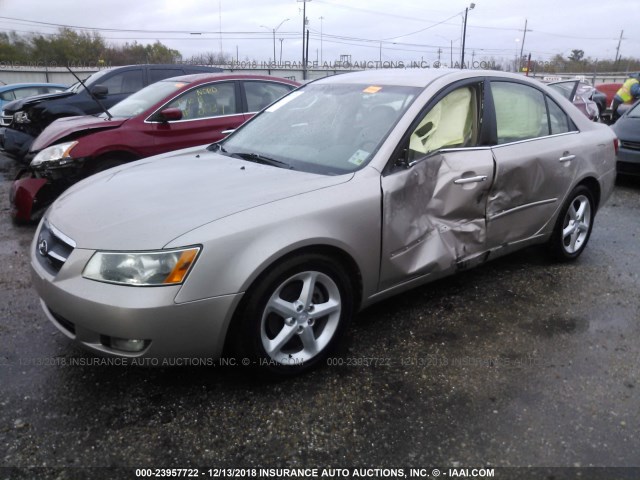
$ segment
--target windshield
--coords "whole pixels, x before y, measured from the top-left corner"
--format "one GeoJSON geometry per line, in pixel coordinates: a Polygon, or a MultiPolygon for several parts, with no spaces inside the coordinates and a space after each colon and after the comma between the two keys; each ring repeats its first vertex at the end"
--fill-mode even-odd
{"type": "Polygon", "coordinates": [[[421,90],[415,87],[384,86],[313,83],[289,94],[257,116],[222,143],[222,153],[243,158],[262,158],[293,169],[333,175],[355,171],[367,164],[395,124],[421,90]]]}
{"type": "Polygon", "coordinates": [[[627,116],[633,118],[640,118],[640,102],[636,102],[628,113],[627,116]]]}
{"type": "MultiPolygon", "coordinates": [[[[130,118],[144,112],[148,109],[168,96],[188,84],[184,82],[166,81],[162,81],[150,85],[129,96],[109,109],[109,111],[113,117],[126,118],[130,118]]],[[[106,114],[102,114],[99,116],[106,116],[106,114]]]]}

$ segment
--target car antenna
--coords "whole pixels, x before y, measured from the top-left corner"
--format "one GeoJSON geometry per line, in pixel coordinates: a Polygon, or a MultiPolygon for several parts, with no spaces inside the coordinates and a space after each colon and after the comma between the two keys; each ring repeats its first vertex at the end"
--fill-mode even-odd
{"type": "Polygon", "coordinates": [[[90,89],[88,89],[84,83],[69,67],[70,66],[66,66],[67,70],[74,76],[87,91],[91,97],[99,106],[107,116],[110,121],[113,117],[108,110],[102,103],[93,93],[90,89]]]}

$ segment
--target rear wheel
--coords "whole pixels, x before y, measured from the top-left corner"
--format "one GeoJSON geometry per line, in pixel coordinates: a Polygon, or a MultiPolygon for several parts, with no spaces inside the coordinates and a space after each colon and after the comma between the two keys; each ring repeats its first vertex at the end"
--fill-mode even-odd
{"type": "Polygon", "coordinates": [[[250,359],[251,363],[278,375],[294,375],[310,369],[323,362],[340,341],[353,313],[353,290],[349,278],[337,262],[328,257],[316,254],[306,254],[286,260],[270,271],[248,292],[247,303],[242,315],[241,324],[236,341],[241,354],[250,359]]]}
{"type": "Polygon", "coordinates": [[[595,212],[595,207],[591,191],[585,185],[580,185],[573,190],[569,196],[559,215],[554,231],[550,240],[550,247],[555,257],[562,261],[567,261],[576,259],[582,252],[586,246],[591,234],[595,212]]]}

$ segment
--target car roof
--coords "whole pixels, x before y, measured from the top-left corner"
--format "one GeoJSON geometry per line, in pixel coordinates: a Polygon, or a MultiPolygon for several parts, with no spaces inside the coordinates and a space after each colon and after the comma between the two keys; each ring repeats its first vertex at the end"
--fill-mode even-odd
{"type": "Polygon", "coordinates": [[[419,69],[391,69],[369,70],[364,71],[347,73],[323,78],[313,83],[330,83],[371,84],[391,85],[415,87],[425,87],[436,80],[449,77],[450,81],[463,80],[467,78],[488,77],[493,77],[515,79],[527,81],[538,84],[538,82],[523,75],[491,70],[475,70],[440,68],[419,69]]]}
{"type": "Polygon", "coordinates": [[[207,81],[218,80],[236,80],[240,79],[247,80],[258,80],[275,81],[285,83],[292,85],[299,85],[297,82],[280,77],[262,75],[226,73],[222,72],[223,73],[202,73],[182,75],[162,80],[163,81],[173,81],[189,83],[203,83],[207,81]]]}

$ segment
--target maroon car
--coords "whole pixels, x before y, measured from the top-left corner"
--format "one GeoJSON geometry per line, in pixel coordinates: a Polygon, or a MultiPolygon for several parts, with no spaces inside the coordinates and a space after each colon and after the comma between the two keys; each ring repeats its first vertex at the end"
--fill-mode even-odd
{"type": "Polygon", "coordinates": [[[48,205],[64,190],[81,179],[98,172],[134,160],[179,149],[216,142],[224,137],[260,110],[298,86],[296,82],[281,78],[253,75],[211,74],[196,74],[176,77],[152,84],[112,107],[109,111],[97,116],[81,116],[62,118],[52,123],[36,138],[29,153],[30,165],[18,174],[11,191],[12,216],[19,221],[36,220],[48,205]]]}

